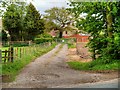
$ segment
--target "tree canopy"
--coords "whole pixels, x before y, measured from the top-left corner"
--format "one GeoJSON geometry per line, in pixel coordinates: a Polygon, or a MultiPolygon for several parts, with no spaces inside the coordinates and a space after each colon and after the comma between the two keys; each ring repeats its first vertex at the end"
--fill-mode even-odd
{"type": "Polygon", "coordinates": [[[27,8],[27,12],[24,20],[24,25],[26,32],[25,30],[25,35],[28,40],[33,40],[35,36],[42,33],[44,29],[44,23],[42,19],[41,18],[40,14],[32,4],[33,3],[30,3],[27,8]]]}
{"type": "Polygon", "coordinates": [[[11,41],[18,41],[29,40],[33,40],[36,35],[37,37],[37,35],[42,33],[44,29],[44,23],[42,19],[41,20],[41,16],[39,12],[39,10],[38,12],[32,3],[28,4],[26,2],[22,3],[18,3],[14,2],[16,3],[11,3],[7,5],[6,10],[3,14],[2,18],[3,26],[4,30],[8,31],[9,35],[10,35],[11,41]]]}
{"type": "Polygon", "coordinates": [[[72,23],[73,23],[74,19],[72,18],[74,18],[70,11],[69,11],[64,8],[59,8],[55,7],[53,8],[52,8],[49,10],[44,11],[46,12],[46,13],[45,17],[47,21],[51,22],[56,24],[56,25],[59,29],[58,28],[59,32],[59,37],[62,38],[62,34],[66,27],[72,23]]]}
{"type": "Polygon", "coordinates": [[[120,51],[120,47],[118,46],[119,40],[118,42],[120,35],[119,37],[120,27],[119,29],[120,25],[120,2],[71,2],[71,6],[74,7],[69,10],[74,13],[76,15],[77,21],[76,19],[77,24],[76,25],[78,28],[83,30],[87,32],[91,35],[90,39],[89,39],[90,41],[88,45],[89,46],[91,51],[93,54],[92,56],[95,61],[96,58],[100,58],[106,62],[110,62],[110,60],[113,60],[120,59],[118,55],[119,55],[120,51]],[[85,13],[86,13],[86,16],[84,17],[80,17],[81,13],[82,14],[85,13]],[[117,38],[117,42],[116,40],[117,38]]]}

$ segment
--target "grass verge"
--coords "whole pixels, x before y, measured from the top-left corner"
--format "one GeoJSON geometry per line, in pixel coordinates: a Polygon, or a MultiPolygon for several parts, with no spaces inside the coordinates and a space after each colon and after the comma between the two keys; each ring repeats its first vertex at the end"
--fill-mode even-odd
{"type": "Polygon", "coordinates": [[[68,62],[67,63],[70,67],[76,70],[88,70],[99,71],[104,70],[102,71],[109,70],[119,70],[120,68],[119,66],[120,62],[119,60],[114,60],[110,63],[106,64],[104,64],[96,60],[97,61],[87,62],[86,63],[74,61],[68,62]]]}
{"type": "Polygon", "coordinates": [[[15,80],[16,75],[18,75],[22,69],[23,68],[32,61],[36,59],[38,57],[48,52],[53,49],[56,45],[57,44],[52,44],[52,45],[46,48],[42,48],[39,50],[37,50],[39,51],[33,54],[27,55],[26,55],[22,58],[18,60],[14,60],[14,61],[15,62],[11,63],[2,64],[2,82],[10,82],[15,80]]]}

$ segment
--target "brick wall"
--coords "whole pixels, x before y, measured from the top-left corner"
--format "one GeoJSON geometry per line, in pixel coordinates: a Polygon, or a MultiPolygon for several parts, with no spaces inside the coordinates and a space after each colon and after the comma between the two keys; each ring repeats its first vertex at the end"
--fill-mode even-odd
{"type": "Polygon", "coordinates": [[[76,38],[77,42],[88,42],[89,40],[88,41],[89,35],[83,35],[75,34],[77,35],[68,36],[64,36],[64,38],[72,38],[70,37],[76,38]]]}

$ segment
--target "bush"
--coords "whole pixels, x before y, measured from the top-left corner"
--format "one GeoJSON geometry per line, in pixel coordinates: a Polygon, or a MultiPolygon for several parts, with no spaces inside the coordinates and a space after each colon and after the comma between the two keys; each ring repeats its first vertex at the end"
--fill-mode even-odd
{"type": "Polygon", "coordinates": [[[36,38],[52,38],[52,36],[50,34],[46,33],[38,35],[37,34],[36,38]]]}
{"type": "Polygon", "coordinates": [[[54,37],[54,41],[60,42],[64,43],[68,43],[66,44],[76,42],[76,38],[60,38],[54,37]],[[64,39],[64,42],[63,41],[64,39]]]}
{"type": "Polygon", "coordinates": [[[29,44],[25,43],[19,43],[11,45],[14,47],[18,47],[29,46],[29,44]]]}
{"type": "Polygon", "coordinates": [[[35,40],[34,40],[36,44],[38,44],[46,42],[52,42],[53,40],[53,38],[35,38],[35,40]]]}

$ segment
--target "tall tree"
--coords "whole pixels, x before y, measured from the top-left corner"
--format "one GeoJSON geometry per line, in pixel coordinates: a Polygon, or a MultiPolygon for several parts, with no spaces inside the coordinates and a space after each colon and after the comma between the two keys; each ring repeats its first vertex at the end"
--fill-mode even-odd
{"type": "Polygon", "coordinates": [[[18,10],[18,6],[14,4],[12,4],[8,6],[6,12],[5,12],[3,17],[2,20],[3,18],[2,22],[3,20],[3,25],[4,29],[8,31],[11,37],[12,42],[13,41],[18,40],[20,40],[19,33],[21,29],[21,18],[20,14],[18,10]]]}
{"type": "Polygon", "coordinates": [[[3,25],[4,30],[7,30],[10,35],[12,41],[15,41],[18,40],[16,41],[20,40],[21,42],[22,39],[21,34],[22,36],[23,24],[23,19],[25,15],[25,10],[26,2],[13,2],[3,1],[2,4],[2,8],[6,9],[5,10],[2,15],[2,19],[3,25]]]}
{"type": "Polygon", "coordinates": [[[51,21],[49,22],[54,22],[58,27],[59,25],[59,37],[62,38],[63,31],[66,29],[63,29],[69,25],[69,24],[73,23],[73,16],[69,11],[64,8],[59,8],[55,7],[49,10],[44,11],[46,12],[46,16],[45,16],[47,20],[51,21]]]}
{"type": "Polygon", "coordinates": [[[35,36],[42,33],[44,29],[44,22],[41,18],[40,14],[36,9],[32,3],[30,3],[27,8],[27,12],[25,18],[24,24],[25,28],[25,32],[24,30],[25,34],[26,37],[24,37],[28,40],[33,40],[35,36]]]}

